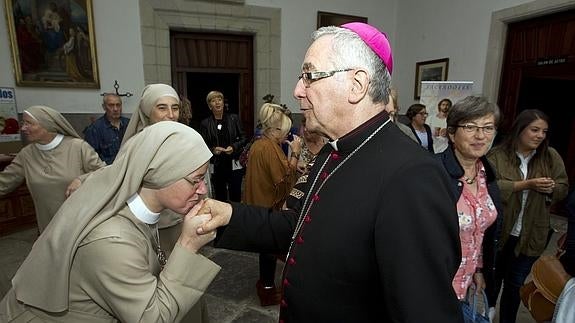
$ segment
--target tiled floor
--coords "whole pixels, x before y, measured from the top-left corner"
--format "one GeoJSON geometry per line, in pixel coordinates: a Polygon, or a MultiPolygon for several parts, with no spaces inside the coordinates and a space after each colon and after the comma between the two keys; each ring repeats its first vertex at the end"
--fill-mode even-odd
{"type": "MultiPolygon", "coordinates": [[[[255,284],[258,277],[258,258],[257,254],[217,249],[210,247],[205,247],[202,252],[221,266],[222,270],[210,286],[205,297],[208,307],[211,322],[216,323],[245,322],[277,322],[278,312],[278,306],[261,307],[255,292],[255,284]]],[[[10,287],[10,280],[31,248],[36,236],[36,229],[19,232],[0,238],[0,250],[2,255],[0,259],[0,297],[4,295],[10,287]]],[[[535,323],[525,308],[521,306],[518,318],[518,323],[535,323]]],[[[553,217],[553,227],[560,232],[566,232],[566,222],[563,218],[553,217]]],[[[560,234],[555,233],[546,253],[554,253],[556,241],[560,234]]],[[[278,280],[281,266],[278,264],[278,280]]]]}
{"type": "MultiPolygon", "coordinates": [[[[232,251],[205,246],[201,252],[210,258],[223,268],[210,286],[205,296],[211,323],[254,322],[271,323],[278,321],[279,306],[260,307],[255,287],[258,276],[258,255],[253,253],[232,251]]],[[[30,250],[37,235],[36,229],[31,229],[12,234],[4,237],[0,237],[0,249],[2,253],[0,260],[0,299],[9,290],[11,285],[10,281],[30,250]]],[[[279,280],[282,266],[278,264],[278,270],[277,279],[279,280]]]]}

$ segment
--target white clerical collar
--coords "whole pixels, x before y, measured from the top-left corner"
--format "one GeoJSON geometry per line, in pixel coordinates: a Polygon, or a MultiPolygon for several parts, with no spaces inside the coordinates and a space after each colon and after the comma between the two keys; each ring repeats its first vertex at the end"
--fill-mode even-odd
{"type": "Polygon", "coordinates": [[[335,140],[329,142],[329,143],[335,151],[339,151],[338,150],[337,144],[339,139],[335,139],[335,140]]]}
{"type": "Polygon", "coordinates": [[[142,199],[137,192],[133,196],[128,199],[127,203],[129,207],[132,212],[138,219],[147,224],[154,224],[158,223],[159,219],[160,213],[156,213],[149,210],[142,199]]]}
{"type": "Polygon", "coordinates": [[[57,134],[53,140],[50,143],[46,144],[42,144],[36,143],[35,145],[39,150],[46,151],[51,150],[57,147],[62,141],[64,137],[65,136],[61,134],[57,134]]]}

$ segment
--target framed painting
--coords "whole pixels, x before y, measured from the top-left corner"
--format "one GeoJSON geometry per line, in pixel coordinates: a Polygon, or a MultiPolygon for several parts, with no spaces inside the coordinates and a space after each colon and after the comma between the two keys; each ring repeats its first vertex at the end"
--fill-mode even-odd
{"type": "Polygon", "coordinates": [[[414,99],[420,99],[421,91],[421,81],[446,81],[448,77],[448,71],[449,59],[447,58],[440,59],[418,62],[416,64],[415,84],[414,91],[414,99]]]}
{"type": "Polygon", "coordinates": [[[92,0],[5,0],[7,21],[12,53],[14,72],[17,86],[42,87],[85,88],[100,88],[99,80],[93,19],[92,0]]]}
{"type": "Polygon", "coordinates": [[[348,15],[334,13],[318,11],[317,16],[317,28],[328,26],[339,26],[346,23],[353,22],[360,22],[367,23],[368,20],[367,17],[348,15]]]}

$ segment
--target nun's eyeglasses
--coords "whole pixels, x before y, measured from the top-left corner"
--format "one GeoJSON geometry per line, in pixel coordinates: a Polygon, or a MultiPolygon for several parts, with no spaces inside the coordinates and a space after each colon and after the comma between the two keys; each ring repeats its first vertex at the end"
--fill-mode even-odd
{"type": "Polygon", "coordinates": [[[185,180],[192,185],[193,189],[197,189],[200,183],[201,184],[205,179],[205,175],[200,178],[194,179],[190,179],[186,177],[184,177],[185,180]]]}

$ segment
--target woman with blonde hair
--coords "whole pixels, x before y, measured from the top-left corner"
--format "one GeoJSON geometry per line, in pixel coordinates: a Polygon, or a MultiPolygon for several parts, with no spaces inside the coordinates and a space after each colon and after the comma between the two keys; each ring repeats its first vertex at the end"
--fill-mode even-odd
{"type": "Polygon", "coordinates": [[[213,186],[215,198],[222,201],[226,201],[241,202],[241,197],[242,182],[244,174],[244,170],[239,163],[239,157],[244,147],[248,141],[245,136],[241,121],[238,115],[227,112],[223,93],[216,91],[211,91],[207,94],[206,101],[212,115],[201,121],[200,132],[214,155],[211,160],[211,182],[213,186]]]}
{"type": "Polygon", "coordinates": [[[22,149],[8,166],[0,174],[0,196],[8,194],[25,182],[34,202],[38,228],[41,233],[65,200],[67,187],[70,182],[79,175],[91,172],[106,165],[91,146],[80,137],[68,121],[58,111],[46,106],[32,106],[24,110],[22,132],[29,144],[22,149]]]}
{"type": "MultiPolygon", "coordinates": [[[[265,103],[259,110],[259,121],[262,127],[262,137],[254,142],[250,148],[246,177],[244,203],[280,210],[296,181],[298,177],[297,165],[301,151],[301,139],[295,135],[293,141],[288,142],[292,153],[287,158],[280,145],[285,142],[293,122],[287,114],[285,108],[277,104],[265,103]]],[[[261,305],[266,306],[280,304],[281,293],[275,286],[276,255],[262,253],[259,257],[260,278],[256,286],[261,305]]]]}

